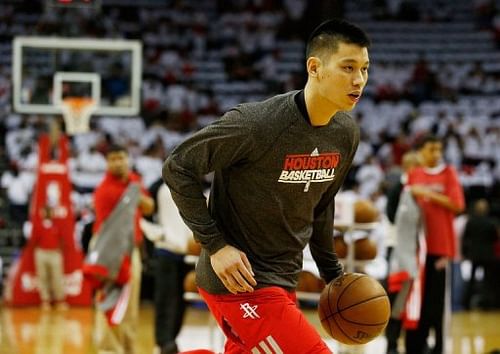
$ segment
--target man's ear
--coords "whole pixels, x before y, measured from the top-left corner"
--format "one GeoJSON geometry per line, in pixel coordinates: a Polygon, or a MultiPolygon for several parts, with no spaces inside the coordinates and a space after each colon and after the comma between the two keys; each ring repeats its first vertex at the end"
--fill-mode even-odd
{"type": "Polygon", "coordinates": [[[306,64],[307,71],[309,76],[313,77],[317,77],[322,63],[321,64],[321,59],[317,57],[312,56],[308,58],[306,64]]]}

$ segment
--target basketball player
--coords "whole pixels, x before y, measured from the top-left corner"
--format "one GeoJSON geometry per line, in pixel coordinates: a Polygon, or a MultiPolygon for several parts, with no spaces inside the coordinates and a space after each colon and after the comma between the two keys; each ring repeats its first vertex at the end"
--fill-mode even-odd
{"type": "Polygon", "coordinates": [[[279,95],[262,102],[242,104],[229,111],[219,120],[198,132],[175,149],[164,164],[163,175],[182,216],[202,246],[202,252],[196,269],[199,291],[227,337],[224,353],[331,353],[320,336],[296,306],[295,288],[302,265],[302,251],[308,242],[314,259],[324,280],[328,282],[342,274],[343,270],[333,249],[333,201],[348,172],[359,142],[359,129],[346,111],[352,110],[360,98],[367,81],[369,64],[368,49],[370,42],[364,31],[349,22],[334,19],[324,22],[314,30],[308,41],[306,51],[307,82],[304,89],[279,95]],[[208,209],[199,179],[211,171],[215,172],[208,209]]]}
{"type": "Polygon", "coordinates": [[[441,354],[445,352],[443,348],[445,332],[443,326],[445,310],[445,303],[449,301],[446,297],[446,282],[448,263],[453,259],[455,252],[455,237],[453,223],[455,215],[463,211],[465,202],[462,188],[459,182],[456,170],[442,161],[443,151],[442,142],[435,136],[429,135],[422,138],[418,146],[418,153],[421,165],[408,172],[408,184],[420,207],[423,218],[427,251],[425,264],[423,294],[420,316],[415,328],[406,330],[405,345],[407,354],[420,354],[427,353],[426,343],[430,328],[434,329],[435,337],[435,345],[431,352],[433,354],[441,354]]]}

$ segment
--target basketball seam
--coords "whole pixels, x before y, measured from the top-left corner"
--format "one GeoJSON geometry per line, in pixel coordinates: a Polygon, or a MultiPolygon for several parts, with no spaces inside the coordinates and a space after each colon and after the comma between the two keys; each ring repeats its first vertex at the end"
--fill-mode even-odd
{"type": "MultiPolygon", "coordinates": [[[[336,325],[337,328],[341,331],[344,336],[350,340],[359,344],[363,344],[363,343],[354,339],[345,331],[344,330],[339,324],[334,316],[333,315],[331,316],[336,325]]],[[[334,333],[333,332],[332,329],[330,325],[330,321],[328,321],[329,326],[330,328],[330,332],[334,333]]]]}
{"type": "MultiPolygon", "coordinates": [[[[328,302],[328,308],[329,312],[331,311],[330,302],[331,298],[330,294],[332,286],[328,286],[328,298],[327,296],[328,302]]],[[[331,314],[327,316],[326,316],[325,320],[326,318],[328,325],[330,334],[333,333],[330,322],[329,318],[331,315],[331,314]]],[[[336,327],[339,327],[337,323],[336,323],[336,327]]],[[[335,319],[333,320],[336,322],[335,319]]]]}
{"type": "MultiPolygon", "coordinates": [[[[339,323],[335,317],[335,314],[339,314],[340,318],[344,321],[349,323],[368,327],[386,325],[387,321],[381,323],[369,324],[357,322],[348,319],[343,316],[342,312],[358,305],[387,296],[386,294],[378,295],[348,306],[342,309],[339,308],[340,301],[343,295],[351,285],[360,279],[366,277],[366,274],[358,277],[348,284],[338,296],[336,301],[337,305],[337,311],[326,316],[322,319],[320,319],[322,322],[326,320],[331,334],[333,333],[332,328],[332,324],[334,324],[337,330],[341,332],[345,337],[354,343],[360,344],[364,344],[364,342],[357,340],[353,338],[341,327],[339,323]],[[333,320],[333,323],[330,323],[330,320],[333,320]]],[[[328,310],[332,311],[331,310],[331,305],[332,299],[331,295],[333,286],[328,286],[328,310]]]]}
{"type": "MultiPolygon", "coordinates": [[[[354,283],[360,279],[366,277],[362,275],[363,276],[360,276],[355,279],[344,288],[342,292],[338,295],[336,307],[335,307],[337,310],[336,314],[337,313],[341,312],[340,311],[339,307],[339,303],[341,299],[344,292],[346,292],[349,287],[354,283]]],[[[330,309],[331,311],[331,308],[330,309]]]]}
{"type": "Polygon", "coordinates": [[[330,315],[329,315],[324,318],[328,318],[331,316],[335,314],[339,314],[341,312],[346,310],[350,308],[364,303],[378,298],[385,297],[387,296],[385,295],[378,295],[378,296],[364,300],[360,302],[353,304],[347,307],[342,309],[335,312],[331,312],[330,315]]]}
{"type": "MultiPolygon", "coordinates": [[[[328,315],[324,318],[327,319],[335,314],[339,313],[339,311],[333,312],[331,312],[332,307],[331,306],[331,298],[330,294],[332,290],[332,286],[328,286],[328,297],[327,295],[328,305],[329,315],[328,315]]],[[[361,275],[348,284],[344,290],[343,288],[342,294],[341,292],[338,296],[336,309],[338,309],[339,302],[341,298],[343,293],[355,282],[360,279],[365,277],[367,275],[361,275]]],[[[350,305],[353,306],[355,305],[350,305]]]]}
{"type": "Polygon", "coordinates": [[[339,311],[338,313],[341,317],[344,320],[350,323],[357,324],[365,326],[377,326],[382,325],[386,323],[386,321],[381,323],[369,324],[362,323],[353,321],[346,318],[342,315],[342,311],[344,311],[350,308],[379,298],[387,296],[385,295],[380,295],[375,297],[364,300],[363,301],[356,304],[351,305],[339,311]]]}
{"type": "MultiPolygon", "coordinates": [[[[340,330],[345,337],[354,342],[359,344],[363,343],[352,338],[344,330],[339,324],[334,316],[337,313],[341,314],[337,311],[338,312],[332,313],[324,318],[328,321],[327,322],[331,333],[333,333],[330,323],[329,317],[330,318],[332,318],[335,323],[336,327],[340,330]]],[[[360,278],[363,278],[363,276],[360,276],[347,285],[347,287],[338,296],[337,304],[336,308],[338,309],[338,303],[343,294],[347,289],[349,287],[360,278]]],[[[332,286],[328,286],[328,308],[331,312],[331,298],[330,293],[332,290],[332,286]]]]}
{"type": "Polygon", "coordinates": [[[363,301],[356,303],[350,305],[344,308],[338,310],[340,311],[337,312],[341,312],[356,306],[362,304],[366,302],[372,301],[372,300],[384,297],[386,297],[386,295],[384,294],[382,295],[378,295],[371,298],[363,299],[363,301]]]}
{"type": "Polygon", "coordinates": [[[325,317],[328,318],[332,315],[331,312],[331,305],[330,307],[331,303],[330,304],[331,300],[331,293],[332,287],[330,286],[328,286],[328,298],[327,296],[328,302],[328,309],[329,315],[325,317]]]}

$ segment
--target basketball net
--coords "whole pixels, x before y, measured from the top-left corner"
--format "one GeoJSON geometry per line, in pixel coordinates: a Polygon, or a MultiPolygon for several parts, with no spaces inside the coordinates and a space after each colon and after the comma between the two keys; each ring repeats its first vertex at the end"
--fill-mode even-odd
{"type": "Polygon", "coordinates": [[[64,120],[66,133],[69,135],[73,135],[85,133],[89,131],[89,124],[91,115],[94,113],[97,107],[95,100],[87,97],[67,97],[62,100],[61,107],[64,120]]]}

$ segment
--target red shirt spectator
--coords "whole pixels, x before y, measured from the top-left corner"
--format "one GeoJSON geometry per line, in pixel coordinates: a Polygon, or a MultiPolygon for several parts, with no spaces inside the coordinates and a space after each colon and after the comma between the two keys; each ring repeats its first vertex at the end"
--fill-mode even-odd
{"type": "MultiPolygon", "coordinates": [[[[456,248],[455,245],[456,240],[453,225],[453,221],[455,217],[454,212],[436,203],[425,197],[420,197],[417,199],[423,214],[427,246],[427,253],[431,255],[444,256],[450,258],[454,257],[456,248]]],[[[464,197],[462,188],[459,182],[456,170],[452,166],[441,165],[434,168],[417,167],[410,172],[408,181],[409,185],[424,185],[433,191],[445,195],[455,204],[461,208],[464,208],[464,197]]]]}
{"type": "Polygon", "coordinates": [[[46,250],[51,250],[62,249],[62,238],[59,230],[55,224],[50,218],[45,218],[39,222],[36,222],[33,224],[32,235],[35,247],[40,248],[46,250]]]}
{"type": "MultiPolygon", "coordinates": [[[[130,183],[140,183],[143,194],[148,194],[144,187],[142,185],[140,176],[132,172],[130,172],[126,181],[108,172],[103,180],[96,189],[94,194],[95,218],[93,229],[94,234],[98,231],[102,224],[111,213],[119,201],[129,184],[130,183]]],[[[142,233],[139,226],[139,221],[141,217],[140,209],[138,208],[135,215],[135,238],[136,244],[140,244],[142,241],[142,233]]]]}

